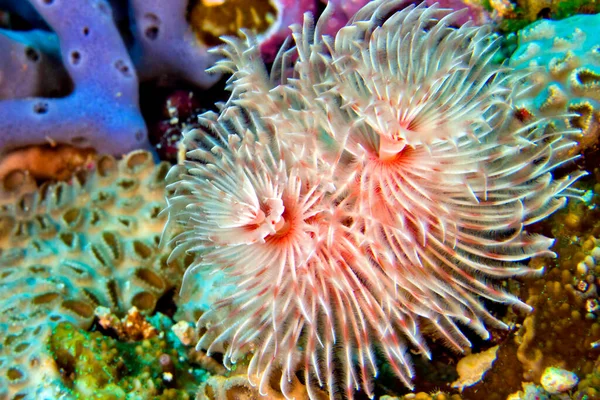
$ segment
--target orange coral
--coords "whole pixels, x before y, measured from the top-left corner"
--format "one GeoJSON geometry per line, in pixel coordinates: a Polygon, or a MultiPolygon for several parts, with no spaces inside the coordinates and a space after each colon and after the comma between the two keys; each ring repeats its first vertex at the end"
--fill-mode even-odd
{"type": "Polygon", "coordinates": [[[133,306],[124,318],[120,319],[109,309],[105,307],[97,307],[95,311],[99,324],[105,329],[110,329],[116,333],[120,340],[127,341],[138,341],[144,339],[148,339],[156,336],[158,332],[155,327],[151,325],[135,306],[133,306]]]}
{"type": "Polygon", "coordinates": [[[29,147],[15,150],[5,155],[0,158],[0,180],[13,172],[21,170],[27,171],[33,178],[41,180],[67,180],[78,169],[91,165],[95,158],[95,150],[88,148],[83,149],[67,145],[59,145],[55,146],[43,145],[37,145],[29,147]]]}

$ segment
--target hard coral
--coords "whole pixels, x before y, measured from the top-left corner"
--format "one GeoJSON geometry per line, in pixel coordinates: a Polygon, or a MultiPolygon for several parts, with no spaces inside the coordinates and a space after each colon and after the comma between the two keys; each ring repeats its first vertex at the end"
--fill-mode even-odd
{"type": "Polygon", "coordinates": [[[316,25],[308,14],[302,27],[293,27],[294,47],[283,47],[270,74],[260,60],[257,39],[228,39],[218,69],[233,74],[228,84],[233,93],[219,114],[209,113],[200,117],[205,129],[184,133],[188,159],[170,171],[169,228],[184,229],[174,240],[173,260],[190,253],[197,257],[185,275],[184,286],[207,278],[220,282],[222,297],[205,311],[198,322],[204,333],[197,345],[209,354],[221,351],[226,367],[249,358],[248,377],[264,396],[272,379],[278,380],[283,396],[291,398],[296,371],[302,371],[308,396],[314,400],[324,386],[332,399],[340,391],[350,399],[357,387],[374,397],[372,377],[379,373],[377,354],[384,355],[392,371],[410,388],[413,372],[407,347],[413,347],[426,356],[430,355],[421,324],[459,352],[471,344],[458,325],[464,324],[487,339],[487,325],[506,329],[506,325],[485,309],[480,297],[530,310],[528,306],[487,280],[537,272],[518,263],[536,255],[551,255],[552,239],[526,233],[525,227],[548,216],[566,203],[566,197],[581,195],[569,186],[585,173],[553,179],[549,171],[567,161],[560,151],[573,145],[567,136],[575,132],[544,120],[518,121],[511,106],[521,95],[523,74],[491,64],[496,44],[486,40],[487,28],[451,27],[457,16],[435,7],[412,6],[395,13],[403,1],[376,0],[364,6],[334,38],[320,35],[334,8],[328,7],[316,25]],[[287,73],[295,58],[292,76],[287,73]]]}
{"type": "MultiPolygon", "coordinates": [[[[199,388],[196,396],[196,400],[226,400],[230,399],[243,400],[256,400],[260,395],[257,389],[250,384],[245,374],[237,373],[229,377],[217,376],[211,376],[207,381],[202,383],[199,388]]],[[[295,400],[308,400],[309,398],[304,387],[295,375],[292,379],[293,392],[291,394],[295,400]]],[[[282,400],[290,397],[285,396],[276,388],[268,387],[266,396],[269,400],[282,400]]],[[[319,391],[317,399],[324,400],[328,398],[327,392],[319,391]]]]}
{"type": "MultiPolygon", "coordinates": [[[[501,18],[499,22],[499,27],[501,31],[510,32],[515,32],[534,22],[539,19],[543,19],[560,20],[580,14],[594,14],[600,11],[600,4],[595,0],[571,0],[567,1],[561,0],[490,0],[489,5],[497,16],[501,18]]],[[[482,4],[486,4],[485,2],[475,0],[482,4]]]]}
{"type": "MultiPolygon", "coordinates": [[[[544,370],[548,367],[559,366],[578,373],[580,377],[593,371],[598,355],[596,345],[600,339],[600,324],[597,319],[599,314],[595,303],[600,299],[598,295],[598,286],[600,274],[600,240],[596,239],[600,234],[600,198],[596,193],[590,200],[590,204],[572,203],[543,223],[556,239],[553,249],[558,255],[556,259],[540,258],[529,261],[532,268],[536,268],[542,265],[548,269],[547,273],[539,279],[524,283],[522,292],[527,298],[526,302],[535,309],[524,321],[515,338],[518,345],[517,357],[523,366],[523,378],[528,381],[539,383],[544,370]]],[[[586,181],[577,184],[589,190],[594,184],[586,181]]],[[[596,173],[596,183],[600,176],[596,173]]]]}
{"type": "Polygon", "coordinates": [[[509,64],[516,69],[533,68],[528,80],[531,86],[527,94],[518,104],[519,108],[526,110],[528,114],[537,117],[547,117],[563,113],[569,125],[581,130],[580,145],[570,153],[576,153],[591,147],[597,143],[600,132],[600,98],[597,93],[600,82],[600,47],[597,40],[600,15],[580,15],[560,21],[540,21],[519,31],[519,46],[511,57],[509,64]]]}
{"type": "Polygon", "coordinates": [[[99,304],[122,314],[134,306],[146,313],[153,310],[159,297],[178,284],[183,270],[182,265],[167,263],[158,245],[165,218],[158,213],[164,206],[164,176],[169,165],[165,163],[155,166],[150,153],[139,151],[126,156],[120,163],[110,156],[101,157],[92,170],[79,172],[71,181],[44,185],[35,191],[23,192],[12,186],[12,191],[17,197],[10,202],[5,198],[0,213],[0,285],[3,289],[0,295],[0,329],[2,333],[0,352],[0,394],[38,399],[36,393],[53,388],[47,381],[56,378],[56,373],[49,369],[41,350],[51,328],[62,320],[87,330],[94,319],[94,310],[99,304]]]}
{"type": "Polygon", "coordinates": [[[2,180],[10,174],[21,172],[29,174],[36,180],[67,180],[78,170],[87,168],[92,165],[95,158],[95,150],[88,148],[79,148],[67,145],[48,146],[32,146],[25,148],[15,150],[2,156],[0,160],[0,180],[2,180]]]}
{"type": "MultiPolygon", "coordinates": [[[[124,343],[103,335],[99,332],[87,332],[70,323],[62,322],[53,329],[47,341],[48,355],[55,368],[63,372],[60,379],[60,391],[55,391],[51,397],[33,397],[37,399],[56,399],[60,398],[77,399],[145,399],[168,400],[188,400],[192,398],[194,377],[193,368],[184,356],[179,356],[172,338],[164,333],[141,341],[124,343]]],[[[151,320],[169,320],[160,314],[151,320]]]]}

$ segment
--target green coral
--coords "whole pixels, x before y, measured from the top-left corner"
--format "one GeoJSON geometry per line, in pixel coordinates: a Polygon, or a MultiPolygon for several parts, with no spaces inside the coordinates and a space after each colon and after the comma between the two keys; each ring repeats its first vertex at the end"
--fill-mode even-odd
{"type": "Polygon", "coordinates": [[[567,18],[575,15],[584,11],[589,14],[600,12],[600,5],[594,0],[571,0],[567,1],[558,1],[551,15],[552,19],[559,20],[567,18]]]}
{"type": "MultiPolygon", "coordinates": [[[[515,33],[535,21],[542,18],[547,18],[553,20],[562,20],[578,14],[594,14],[600,12],[600,3],[596,0],[571,0],[567,1],[561,0],[556,0],[551,2],[535,0],[518,0],[511,15],[507,15],[500,21],[499,28],[502,33],[515,33]]],[[[483,5],[490,2],[482,2],[483,5]]]]}
{"type": "Polygon", "coordinates": [[[160,335],[137,342],[122,342],[98,332],[88,332],[66,322],[57,324],[48,340],[48,350],[61,373],[68,398],[93,400],[142,399],[173,400],[186,400],[192,398],[196,387],[201,379],[202,371],[194,371],[172,337],[164,332],[160,335]],[[167,369],[160,361],[161,356],[169,355],[170,365],[167,369]]]}

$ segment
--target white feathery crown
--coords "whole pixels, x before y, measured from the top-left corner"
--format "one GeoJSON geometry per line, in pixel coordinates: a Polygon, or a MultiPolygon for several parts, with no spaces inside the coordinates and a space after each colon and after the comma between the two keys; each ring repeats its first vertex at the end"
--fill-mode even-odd
{"type": "Polygon", "coordinates": [[[545,218],[565,204],[567,197],[581,194],[570,186],[585,173],[579,172],[555,180],[550,171],[572,159],[563,158],[575,132],[561,126],[561,118],[523,122],[513,117],[515,102],[525,89],[524,75],[491,62],[498,46],[485,27],[451,26],[457,15],[436,6],[410,6],[398,11],[402,0],[376,0],[366,5],[334,38],[321,35],[321,26],[332,11],[330,5],[316,23],[309,14],[280,52],[270,72],[261,60],[257,42],[248,32],[244,39],[228,38],[219,52],[226,57],[214,68],[232,74],[228,84],[232,96],[219,113],[209,112],[199,117],[203,127],[184,133],[187,161],[170,172],[169,227],[184,228],[173,240],[176,246],[171,256],[196,255],[183,283],[219,271],[236,290],[204,312],[198,323],[204,332],[197,348],[223,353],[226,367],[249,357],[248,377],[264,395],[273,376],[279,376],[279,390],[290,399],[294,375],[301,370],[309,398],[316,399],[320,390],[327,390],[331,399],[341,392],[348,399],[359,389],[374,397],[373,378],[378,375],[380,354],[409,389],[413,375],[408,347],[431,356],[420,327],[425,326],[459,352],[471,344],[459,327],[459,322],[488,338],[486,326],[505,327],[504,323],[485,309],[482,298],[529,310],[529,306],[500,288],[498,279],[534,273],[523,262],[538,255],[551,255],[551,239],[525,232],[528,225],[545,218]]]}

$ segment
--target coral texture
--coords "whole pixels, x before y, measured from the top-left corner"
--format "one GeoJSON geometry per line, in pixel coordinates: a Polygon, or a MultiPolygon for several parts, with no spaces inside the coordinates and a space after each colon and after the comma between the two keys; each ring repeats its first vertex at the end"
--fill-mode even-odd
{"type": "Polygon", "coordinates": [[[519,46],[510,59],[510,65],[516,69],[535,68],[528,78],[531,88],[526,96],[517,105],[536,117],[548,117],[561,113],[574,115],[567,118],[568,125],[582,130],[583,137],[579,140],[580,144],[573,152],[580,151],[597,143],[600,130],[600,96],[597,91],[600,84],[600,46],[597,40],[599,32],[600,15],[579,15],[560,21],[545,20],[537,22],[519,31],[519,46]]]}
{"type": "Polygon", "coordinates": [[[47,341],[48,354],[56,369],[67,372],[61,375],[60,390],[47,397],[35,397],[35,399],[51,400],[56,399],[125,399],[188,400],[192,398],[195,387],[195,382],[203,380],[205,374],[190,364],[187,358],[181,354],[177,339],[167,331],[171,323],[168,317],[158,313],[145,322],[152,325],[159,334],[143,340],[132,342],[123,342],[98,332],[87,332],[68,322],[61,322],[53,329],[47,341]]]}
{"type": "Polygon", "coordinates": [[[65,145],[51,146],[48,145],[44,146],[32,146],[16,150],[4,155],[0,159],[0,182],[12,174],[26,173],[35,179],[42,180],[67,180],[77,171],[91,165],[95,157],[95,152],[89,148],[78,148],[73,146],[65,145]]]}
{"type": "Polygon", "coordinates": [[[373,396],[372,379],[379,371],[376,353],[383,355],[399,379],[409,388],[413,374],[408,348],[431,355],[422,333],[425,328],[460,352],[471,344],[459,323],[488,338],[487,325],[504,329],[506,325],[485,309],[480,297],[530,311],[527,305],[498,287],[497,279],[540,272],[519,263],[537,255],[551,255],[551,239],[526,232],[525,227],[550,215],[579,192],[569,187],[583,172],[555,180],[549,171],[570,160],[560,151],[573,145],[568,136],[579,132],[562,126],[561,121],[535,120],[524,123],[514,116],[512,105],[523,92],[522,73],[491,64],[497,46],[487,38],[487,28],[451,27],[457,16],[437,7],[411,6],[397,12],[404,2],[377,0],[364,6],[334,38],[320,35],[334,8],[328,7],[316,26],[310,16],[292,30],[295,46],[283,47],[269,75],[261,59],[256,39],[229,39],[217,70],[234,73],[228,84],[232,94],[218,115],[211,112],[200,117],[205,128],[184,133],[188,160],[170,170],[169,228],[185,229],[174,238],[173,260],[190,253],[197,257],[184,276],[184,287],[206,277],[218,280],[223,294],[198,320],[203,333],[197,345],[208,353],[221,352],[227,368],[249,357],[248,377],[264,396],[271,381],[278,378],[283,395],[290,399],[294,374],[302,370],[309,398],[317,398],[321,386],[333,397],[340,392],[350,399],[358,388],[373,396]]]}
{"type": "Polygon", "coordinates": [[[164,206],[164,176],[169,168],[166,162],[155,166],[150,153],[139,151],[130,154],[118,163],[110,156],[101,157],[91,171],[82,171],[68,182],[44,185],[33,192],[28,184],[24,193],[16,184],[8,185],[17,198],[9,195],[0,211],[0,284],[3,289],[0,295],[0,329],[2,333],[0,352],[0,396],[23,394],[27,398],[38,398],[39,390],[51,390],[51,379],[57,379],[57,370],[47,363],[43,351],[44,342],[53,326],[64,320],[84,329],[89,328],[94,318],[94,309],[101,305],[123,314],[133,306],[146,313],[153,310],[159,297],[178,284],[184,268],[179,263],[166,264],[166,255],[157,247],[166,217],[158,214],[164,206]]]}

